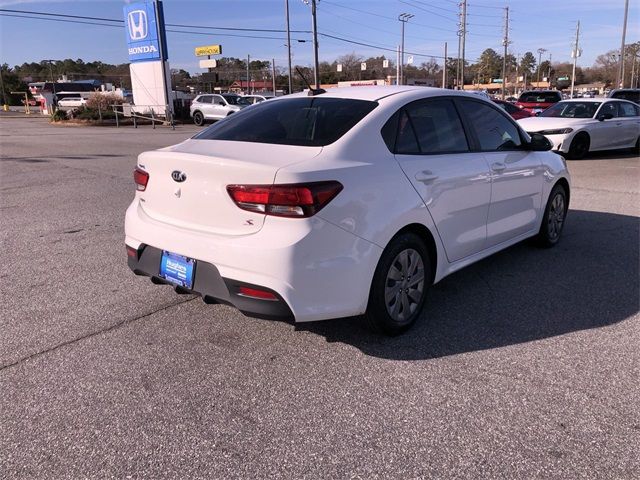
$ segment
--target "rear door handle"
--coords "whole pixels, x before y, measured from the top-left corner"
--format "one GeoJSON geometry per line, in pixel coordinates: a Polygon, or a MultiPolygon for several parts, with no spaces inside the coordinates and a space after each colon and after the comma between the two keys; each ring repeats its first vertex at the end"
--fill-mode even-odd
{"type": "Polygon", "coordinates": [[[496,162],[491,165],[491,169],[495,172],[499,172],[498,173],[503,171],[506,169],[506,165],[505,164],[500,162],[496,162]]]}
{"type": "Polygon", "coordinates": [[[434,181],[438,178],[438,176],[433,174],[433,172],[429,170],[424,170],[417,173],[416,172],[415,178],[418,182],[425,183],[425,184],[430,183],[434,181]]]}

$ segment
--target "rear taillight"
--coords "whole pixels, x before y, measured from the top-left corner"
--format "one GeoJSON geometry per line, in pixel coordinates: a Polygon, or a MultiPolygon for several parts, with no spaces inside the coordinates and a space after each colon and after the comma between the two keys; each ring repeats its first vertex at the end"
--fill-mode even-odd
{"type": "Polygon", "coordinates": [[[239,208],[257,213],[285,217],[301,218],[313,216],[331,201],[344,187],[338,181],[326,181],[301,184],[263,185],[231,185],[227,186],[228,193],[239,208]]]}
{"type": "Polygon", "coordinates": [[[126,246],[125,244],[128,257],[138,260],[138,251],[137,249],[127,245],[126,246]]]}
{"type": "Polygon", "coordinates": [[[133,173],[134,181],[136,185],[138,191],[145,191],[146,187],[149,180],[149,175],[146,171],[136,168],[133,173]]]}

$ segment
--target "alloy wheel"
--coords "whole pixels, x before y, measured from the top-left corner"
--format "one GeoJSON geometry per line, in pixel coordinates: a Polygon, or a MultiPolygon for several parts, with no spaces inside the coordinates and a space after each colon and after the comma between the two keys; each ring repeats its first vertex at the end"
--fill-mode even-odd
{"type": "Polygon", "coordinates": [[[404,249],[395,257],[387,274],[385,285],[385,303],[388,313],[394,321],[402,323],[407,321],[417,309],[424,294],[425,273],[423,260],[419,253],[413,249],[404,249]]]}
{"type": "Polygon", "coordinates": [[[558,192],[553,199],[551,203],[548,218],[548,232],[550,240],[554,240],[559,237],[562,230],[565,214],[565,205],[564,196],[558,192]]]}

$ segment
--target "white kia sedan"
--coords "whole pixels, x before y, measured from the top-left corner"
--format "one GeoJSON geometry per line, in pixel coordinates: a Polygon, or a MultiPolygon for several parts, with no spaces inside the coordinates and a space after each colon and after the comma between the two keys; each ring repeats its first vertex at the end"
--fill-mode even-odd
{"type": "Polygon", "coordinates": [[[558,102],[541,113],[537,116],[518,120],[521,126],[529,133],[535,132],[546,136],[553,145],[553,149],[570,159],[579,159],[584,157],[588,152],[593,151],[634,148],[638,151],[640,147],[640,106],[626,100],[610,99],[583,98],[558,102]]]}
{"type": "Polygon", "coordinates": [[[407,330],[422,314],[429,287],[451,273],[529,237],[536,237],[541,245],[552,246],[560,240],[570,199],[570,178],[563,157],[549,151],[552,146],[544,136],[526,134],[506,112],[492,102],[472,94],[419,86],[342,88],[292,95],[264,102],[241,111],[177,145],[140,154],[134,176],[138,191],[126,214],[125,230],[128,264],[136,274],[150,276],[153,282],[172,285],[178,292],[200,294],[206,302],[230,304],[249,315],[303,322],[365,314],[373,329],[392,336],[407,330]]]}

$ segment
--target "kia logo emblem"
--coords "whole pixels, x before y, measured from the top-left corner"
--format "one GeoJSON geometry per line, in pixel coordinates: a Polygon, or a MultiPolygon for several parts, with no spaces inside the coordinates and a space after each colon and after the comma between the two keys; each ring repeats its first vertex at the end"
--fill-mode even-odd
{"type": "Polygon", "coordinates": [[[142,10],[135,10],[128,13],[128,21],[129,35],[131,40],[136,41],[145,39],[148,35],[148,24],[147,15],[146,11],[142,10]]]}
{"type": "Polygon", "coordinates": [[[183,182],[185,181],[187,177],[185,173],[177,170],[176,170],[171,173],[171,175],[172,179],[177,182],[183,182]]]}

